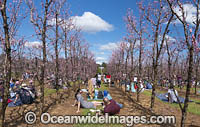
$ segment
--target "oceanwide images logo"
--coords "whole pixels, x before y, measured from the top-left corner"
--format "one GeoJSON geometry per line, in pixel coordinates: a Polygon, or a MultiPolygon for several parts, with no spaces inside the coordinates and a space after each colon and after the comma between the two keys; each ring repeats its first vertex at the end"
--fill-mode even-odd
{"type": "Polygon", "coordinates": [[[27,112],[25,116],[25,120],[27,124],[34,124],[36,121],[36,114],[34,112],[30,111],[31,112],[27,112]]]}
{"type": "MultiPolygon", "coordinates": [[[[125,124],[128,126],[132,126],[135,124],[165,124],[167,123],[171,124],[175,124],[176,121],[175,116],[149,116],[151,117],[143,116],[110,116],[107,114],[101,116],[95,115],[94,116],[89,113],[85,117],[84,115],[80,116],[64,115],[66,116],[60,115],[51,115],[48,113],[43,113],[40,117],[40,122],[43,124],[87,124],[85,123],[92,124],[125,124]]],[[[33,112],[27,112],[25,116],[25,120],[27,124],[34,124],[36,121],[36,114],[33,112]]]]}

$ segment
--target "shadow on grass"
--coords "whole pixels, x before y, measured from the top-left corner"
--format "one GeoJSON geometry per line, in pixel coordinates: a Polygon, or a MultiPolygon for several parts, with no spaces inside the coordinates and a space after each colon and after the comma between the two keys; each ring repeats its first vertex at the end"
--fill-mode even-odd
{"type": "MultiPolygon", "coordinates": [[[[38,116],[39,116],[40,103],[37,99],[33,104],[27,105],[25,104],[21,106],[15,107],[9,107],[7,108],[8,112],[6,114],[6,126],[13,127],[15,127],[21,125],[26,124],[25,119],[26,118],[24,118],[27,112],[31,111],[37,114],[35,115],[38,116]]],[[[57,95],[56,92],[51,92],[55,90],[50,90],[50,92],[49,93],[47,89],[45,92],[46,92],[45,97],[44,112],[47,112],[50,108],[54,106],[58,103],[62,103],[61,100],[65,101],[69,97],[71,89],[70,91],[70,89],[66,91],[59,91],[59,92],[57,95]]],[[[39,121],[39,117],[37,119],[37,123],[33,124],[32,126],[36,125],[39,121]]]]}
{"type": "MultiPolygon", "coordinates": [[[[129,102],[130,108],[132,109],[136,109],[138,111],[142,112],[142,114],[145,114],[147,116],[157,116],[160,114],[156,114],[151,110],[145,107],[138,103],[137,102],[130,94],[131,93],[124,92],[121,88],[115,87],[116,88],[116,92],[117,91],[122,95],[124,96],[124,101],[126,98],[129,102]]],[[[167,123],[163,124],[156,124],[162,127],[175,127],[175,126],[174,124],[167,123]]],[[[144,95],[151,96],[151,91],[149,91],[144,93],[146,94],[144,95]]],[[[148,123],[147,125],[149,125],[148,123]]]]}

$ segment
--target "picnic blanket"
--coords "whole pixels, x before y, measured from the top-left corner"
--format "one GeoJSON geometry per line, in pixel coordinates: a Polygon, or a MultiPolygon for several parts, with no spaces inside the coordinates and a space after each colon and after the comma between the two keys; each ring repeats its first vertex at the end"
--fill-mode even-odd
{"type": "Polygon", "coordinates": [[[103,91],[95,90],[94,93],[94,97],[92,99],[89,95],[88,97],[88,100],[103,100],[103,91]],[[101,94],[101,95],[100,96],[100,94],[101,94]]]}
{"type": "MultiPolygon", "coordinates": [[[[103,93],[103,98],[99,98],[98,99],[98,95],[97,95],[92,99],[88,97],[88,100],[104,100],[102,99],[106,97],[110,100],[112,99],[112,98],[108,91],[105,90],[103,93]]],[[[97,91],[94,92],[97,93],[97,91]]]]}
{"type": "Polygon", "coordinates": [[[129,91],[130,91],[130,85],[128,84],[129,85],[125,85],[127,86],[126,90],[129,91]]]}
{"type": "Polygon", "coordinates": [[[86,89],[81,89],[82,92],[88,93],[88,90],[86,89]]]}
{"type": "Polygon", "coordinates": [[[152,85],[149,83],[146,84],[146,89],[152,89],[152,85]]]}
{"type": "MultiPolygon", "coordinates": [[[[169,94],[167,93],[163,93],[165,94],[156,94],[156,97],[163,101],[168,102],[168,100],[166,96],[167,95],[169,94]]],[[[178,98],[179,98],[180,103],[184,103],[185,99],[185,98],[179,96],[178,98]]],[[[194,102],[190,100],[189,102],[194,102]]]]}
{"type": "Polygon", "coordinates": [[[133,81],[131,84],[131,92],[136,92],[136,91],[133,81]]]}
{"type": "Polygon", "coordinates": [[[16,102],[15,104],[14,102],[15,98],[11,98],[13,99],[9,99],[12,101],[8,103],[8,107],[12,107],[21,106],[23,104],[19,98],[16,102]]]}

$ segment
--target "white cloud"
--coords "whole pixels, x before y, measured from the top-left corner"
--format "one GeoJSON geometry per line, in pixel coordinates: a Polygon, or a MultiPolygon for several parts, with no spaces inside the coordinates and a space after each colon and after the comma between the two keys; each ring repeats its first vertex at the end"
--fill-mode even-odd
{"type": "MultiPolygon", "coordinates": [[[[164,45],[165,46],[166,45],[166,41],[168,41],[168,45],[169,44],[176,41],[176,39],[166,34],[165,36],[164,45]]],[[[163,36],[159,35],[158,41],[160,45],[161,44],[163,36]]],[[[152,44],[152,46],[153,46],[153,45],[152,44]]]]}
{"type": "Polygon", "coordinates": [[[97,61],[96,63],[101,65],[102,63],[103,62],[97,61]]]}
{"type": "Polygon", "coordinates": [[[113,30],[113,26],[105,21],[103,19],[96,15],[91,12],[83,12],[85,13],[81,16],[75,16],[71,17],[73,24],[79,28],[83,31],[85,32],[94,33],[102,31],[106,31],[108,32],[113,30]]]}
{"type": "MultiPolygon", "coordinates": [[[[47,24],[52,26],[56,25],[56,19],[54,18],[50,19],[47,21],[47,24]]],[[[60,18],[59,21],[61,20],[60,18]]]]}
{"type": "Polygon", "coordinates": [[[118,44],[116,43],[111,43],[110,41],[110,43],[103,45],[100,46],[100,50],[113,50],[117,48],[118,46],[118,44]]]}
{"type": "MultiPolygon", "coordinates": [[[[183,9],[185,14],[186,20],[187,23],[195,25],[194,24],[193,22],[195,22],[196,18],[196,12],[197,14],[196,7],[194,5],[190,4],[183,4],[183,9]]],[[[182,16],[182,11],[179,6],[175,6],[177,7],[174,7],[174,10],[181,19],[183,19],[182,16]]],[[[181,22],[177,19],[177,20],[173,22],[175,23],[179,23],[181,22]]]]}
{"type": "Polygon", "coordinates": [[[165,35],[165,39],[170,42],[175,42],[176,40],[176,39],[168,35],[165,35]]]}
{"type": "Polygon", "coordinates": [[[103,57],[97,57],[96,60],[98,61],[102,61],[107,60],[103,57]]]}
{"type": "Polygon", "coordinates": [[[34,48],[38,48],[42,46],[41,42],[37,41],[32,41],[34,42],[26,42],[25,45],[27,47],[34,48]]]}
{"type": "MultiPolygon", "coordinates": [[[[69,30],[73,29],[74,27],[72,24],[72,23],[70,19],[64,19],[58,18],[58,20],[57,20],[59,25],[64,28],[67,28],[69,30]]],[[[49,19],[47,22],[47,24],[51,26],[55,26],[56,24],[56,18],[51,18],[53,19],[49,19]]]]}
{"type": "Polygon", "coordinates": [[[94,54],[99,55],[104,55],[106,53],[104,52],[94,51],[93,50],[94,54]]]}
{"type": "MultiPolygon", "coordinates": [[[[113,30],[113,25],[110,24],[105,21],[100,17],[96,15],[91,12],[83,12],[85,13],[81,16],[73,16],[68,19],[64,19],[58,18],[58,22],[62,23],[63,25],[60,26],[68,28],[71,29],[73,29],[75,27],[80,29],[85,32],[92,33],[94,33],[102,31],[106,31],[108,32],[113,30]]],[[[57,19],[53,18],[47,21],[48,26],[49,25],[54,26],[56,24],[56,20],[57,19]]]]}
{"type": "Polygon", "coordinates": [[[106,54],[103,52],[98,53],[101,55],[102,55],[106,54]]]}
{"type": "MultiPolygon", "coordinates": [[[[140,40],[136,40],[135,45],[136,48],[139,48],[140,44],[140,40]]],[[[129,47],[129,46],[128,45],[128,47],[129,47]]]]}
{"type": "Polygon", "coordinates": [[[107,57],[104,57],[100,56],[102,57],[97,56],[96,59],[96,63],[98,64],[102,64],[103,62],[107,63],[107,57]]]}

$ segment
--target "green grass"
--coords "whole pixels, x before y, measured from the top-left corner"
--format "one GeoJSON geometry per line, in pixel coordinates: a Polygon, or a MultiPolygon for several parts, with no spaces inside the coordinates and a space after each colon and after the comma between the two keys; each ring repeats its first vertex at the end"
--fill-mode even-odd
{"type": "MultiPolygon", "coordinates": [[[[89,123],[91,124],[87,123],[89,124],[77,124],[73,126],[78,127],[123,127],[123,125],[117,124],[95,124],[89,123]]],[[[91,113],[90,110],[91,109],[82,109],[81,115],[85,115],[84,116],[88,115],[89,112],[91,115],[91,116],[95,116],[95,113],[91,113]]],[[[98,107],[97,108],[97,109],[102,110],[104,109],[100,106],[98,107]]]]}
{"type": "Polygon", "coordinates": [[[149,91],[145,90],[145,91],[140,94],[143,94],[149,96],[151,96],[151,91],[149,91]]]}
{"type": "MultiPolygon", "coordinates": [[[[45,88],[44,91],[44,96],[46,96],[56,93],[56,89],[45,88]]],[[[59,89],[58,92],[62,92],[66,90],[63,89],[59,89]]]]}
{"type": "Polygon", "coordinates": [[[93,101],[102,102],[104,100],[88,100],[86,101],[92,102],[93,101]]]}
{"type": "Polygon", "coordinates": [[[74,82],[72,81],[69,82],[69,83],[71,86],[76,85],[78,85],[82,83],[82,81],[80,80],[78,80],[74,82]]]}
{"type": "Polygon", "coordinates": [[[102,91],[107,90],[107,92],[109,88],[106,84],[102,84],[101,87],[102,88],[96,88],[96,90],[102,91]]]}
{"type": "MultiPolygon", "coordinates": [[[[189,102],[188,111],[188,112],[198,115],[200,115],[200,110],[199,110],[200,108],[200,104],[196,104],[196,103],[200,103],[200,100],[196,99],[190,99],[195,102],[189,102]]],[[[171,107],[180,108],[179,106],[180,105],[175,103],[171,104],[167,103],[169,102],[164,102],[157,98],[155,99],[163,103],[170,105],[171,107]]],[[[145,91],[141,94],[144,94],[148,96],[151,96],[151,91],[145,91]]],[[[159,93],[165,93],[163,91],[159,91],[158,89],[159,93]]],[[[184,105],[182,104],[181,104],[182,106],[184,105]]]]}
{"type": "Polygon", "coordinates": [[[44,90],[44,96],[47,96],[51,94],[56,93],[56,89],[52,89],[46,88],[44,90]]]}
{"type": "MultiPolygon", "coordinates": [[[[200,105],[195,103],[196,102],[190,102],[188,106],[188,112],[198,115],[200,115],[200,111],[199,108],[200,110],[200,105]]],[[[174,104],[169,104],[173,107],[180,108],[179,105],[179,104],[172,103],[174,104]]],[[[183,108],[183,104],[181,104],[182,106],[183,108]]],[[[167,102],[166,101],[166,103],[167,103],[167,102]]]]}
{"type": "MultiPolygon", "coordinates": [[[[191,87],[193,88],[190,88],[191,92],[194,92],[195,91],[195,87],[191,87]]],[[[185,85],[181,90],[182,92],[184,90],[185,91],[187,87],[185,85]]],[[[177,90],[180,90],[180,89],[177,84],[175,87],[177,90]]],[[[200,89],[198,85],[197,88],[197,94],[198,92],[199,90],[200,92],[200,89]]]]}

